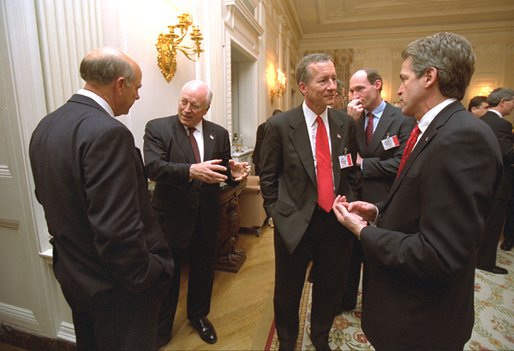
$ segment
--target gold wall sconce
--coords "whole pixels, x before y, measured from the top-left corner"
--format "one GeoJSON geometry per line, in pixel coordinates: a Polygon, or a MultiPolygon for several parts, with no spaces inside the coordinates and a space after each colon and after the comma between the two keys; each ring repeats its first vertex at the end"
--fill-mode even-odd
{"type": "Polygon", "coordinates": [[[275,96],[276,97],[282,97],[285,92],[285,88],[286,78],[284,73],[279,69],[277,69],[277,75],[275,79],[274,87],[270,92],[271,104],[273,104],[275,96]]]}
{"type": "Polygon", "coordinates": [[[191,15],[185,13],[178,16],[179,22],[175,25],[168,26],[169,32],[159,34],[156,45],[157,51],[158,52],[157,59],[158,65],[165,79],[166,79],[169,83],[176,73],[177,63],[176,58],[177,50],[181,51],[188,59],[194,62],[198,61],[201,52],[203,52],[201,45],[203,37],[198,26],[192,25],[191,15]],[[191,26],[192,26],[192,30],[190,36],[193,45],[189,46],[181,45],[191,26]]]}

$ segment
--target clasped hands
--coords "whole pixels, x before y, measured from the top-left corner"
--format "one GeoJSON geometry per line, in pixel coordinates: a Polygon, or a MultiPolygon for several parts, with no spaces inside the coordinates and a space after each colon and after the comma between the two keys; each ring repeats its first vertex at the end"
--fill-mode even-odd
{"type": "MultiPolygon", "coordinates": [[[[219,159],[210,160],[199,163],[192,164],[190,168],[190,179],[196,179],[209,184],[220,183],[226,181],[228,177],[226,175],[227,168],[221,164],[223,160],[219,159]]],[[[228,164],[230,168],[231,174],[234,181],[240,181],[244,179],[249,175],[251,168],[250,164],[247,162],[238,162],[230,159],[228,164]]]]}
{"type": "Polygon", "coordinates": [[[349,203],[345,196],[338,195],[335,200],[333,206],[333,210],[336,216],[337,220],[353,233],[360,240],[360,235],[363,228],[369,225],[369,222],[374,222],[378,215],[378,208],[374,205],[370,203],[362,201],[356,201],[349,203]]]}

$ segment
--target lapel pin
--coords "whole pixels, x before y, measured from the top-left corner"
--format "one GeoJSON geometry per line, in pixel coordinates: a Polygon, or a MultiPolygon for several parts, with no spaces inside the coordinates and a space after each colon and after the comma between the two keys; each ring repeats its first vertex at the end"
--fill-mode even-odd
{"type": "Polygon", "coordinates": [[[337,138],[341,139],[341,136],[338,132],[337,137],[337,138]]]}
{"type": "Polygon", "coordinates": [[[214,140],[214,137],[211,133],[209,136],[211,140],[214,140]]]}

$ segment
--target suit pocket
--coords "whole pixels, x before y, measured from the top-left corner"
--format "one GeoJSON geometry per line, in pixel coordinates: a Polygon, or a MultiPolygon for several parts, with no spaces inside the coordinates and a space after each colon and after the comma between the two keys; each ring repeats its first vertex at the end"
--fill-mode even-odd
{"type": "Polygon", "coordinates": [[[273,211],[283,216],[288,216],[293,212],[294,208],[294,207],[279,200],[278,199],[273,208],[273,211]]]}

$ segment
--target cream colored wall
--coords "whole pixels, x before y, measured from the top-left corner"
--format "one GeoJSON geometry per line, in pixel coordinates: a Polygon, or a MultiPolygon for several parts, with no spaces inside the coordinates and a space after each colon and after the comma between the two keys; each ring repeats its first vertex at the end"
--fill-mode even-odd
{"type": "MultiPolygon", "coordinates": [[[[302,42],[301,51],[330,48],[354,49],[354,59],[350,69],[351,74],[362,67],[372,67],[378,69],[384,78],[383,96],[386,100],[393,101],[397,99],[397,90],[400,84],[399,75],[402,61],[401,52],[406,45],[417,38],[446,30],[442,28],[435,28],[430,30],[420,30],[416,32],[407,30],[405,35],[396,33],[389,36],[382,35],[378,36],[370,35],[357,38],[348,37],[308,39],[302,42]]],[[[455,30],[455,32],[464,36],[472,43],[476,56],[475,71],[463,103],[466,107],[470,98],[490,89],[501,86],[514,88],[514,23],[511,27],[498,28],[487,31],[472,29],[466,29],[455,30]]],[[[512,115],[508,117],[512,122],[512,115]]]]}
{"type": "MultiPolygon", "coordinates": [[[[317,49],[352,48],[356,51],[351,71],[364,66],[376,66],[385,77],[384,97],[393,101],[399,83],[400,51],[409,41],[434,31],[419,31],[381,36],[365,33],[361,35],[300,39],[299,29],[282,1],[268,0],[203,0],[187,1],[149,0],[145,1],[97,0],[100,8],[96,13],[89,13],[91,22],[99,21],[98,44],[122,47],[139,62],[143,71],[143,86],[140,99],[127,116],[120,118],[134,133],[137,146],[141,147],[145,124],[149,119],[175,113],[181,86],[190,79],[203,79],[211,85],[215,94],[208,118],[230,129],[230,44],[232,39],[242,45],[256,60],[250,76],[254,84],[247,90],[248,98],[254,100],[249,119],[242,121],[251,129],[266,119],[274,108],[287,109],[301,101],[294,79],[294,68],[303,51],[317,49]],[[204,52],[199,63],[193,63],[179,53],[177,74],[169,84],[165,81],[157,67],[155,42],[159,33],[167,30],[166,25],[176,23],[176,15],[189,11],[204,33],[204,52]],[[268,74],[280,67],[288,77],[286,94],[271,104],[269,94],[272,82],[268,81],[268,74]],[[244,20],[244,14],[237,8],[249,3],[258,7],[257,18],[244,20]]],[[[49,257],[39,257],[50,248],[42,211],[34,197],[27,151],[28,142],[33,129],[40,118],[64,102],[80,85],[77,80],[77,62],[87,50],[92,49],[93,41],[82,40],[75,21],[64,21],[61,13],[55,12],[46,22],[35,18],[45,14],[43,10],[36,11],[36,6],[61,4],[58,9],[71,11],[70,17],[78,15],[65,6],[68,0],[51,1],[8,0],[0,2],[2,82],[5,91],[2,100],[2,135],[0,149],[1,196],[9,206],[0,207],[0,245],[5,251],[1,270],[2,282],[0,293],[0,320],[34,334],[73,340],[74,334],[69,311],[53,275],[49,257]],[[21,208],[13,214],[12,208],[21,208]],[[60,34],[69,31],[66,36],[60,34]]],[[[471,40],[477,51],[477,68],[468,96],[483,87],[500,85],[514,87],[514,70],[513,25],[485,30],[469,29],[459,31],[471,40]]],[[[79,2],[89,9],[90,1],[79,2]]],[[[253,139],[249,136],[247,145],[253,146],[253,139]]]]}

